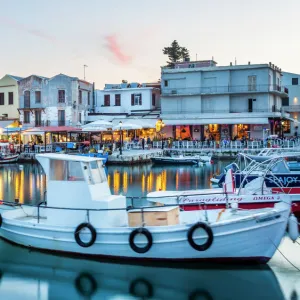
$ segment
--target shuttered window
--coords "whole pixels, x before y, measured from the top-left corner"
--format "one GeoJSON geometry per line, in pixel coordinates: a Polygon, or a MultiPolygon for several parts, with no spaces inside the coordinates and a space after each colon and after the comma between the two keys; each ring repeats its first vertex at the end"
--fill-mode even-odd
{"type": "Polygon", "coordinates": [[[14,103],[14,101],[13,92],[10,92],[8,93],[9,97],[9,105],[13,105],[14,103]]]}

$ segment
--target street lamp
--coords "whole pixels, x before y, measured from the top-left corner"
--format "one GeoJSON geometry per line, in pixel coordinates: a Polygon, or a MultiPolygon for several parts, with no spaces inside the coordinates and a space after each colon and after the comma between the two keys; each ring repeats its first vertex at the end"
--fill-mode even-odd
{"type": "Polygon", "coordinates": [[[121,131],[122,125],[122,121],[119,122],[120,130],[120,155],[122,155],[122,129],[121,131]]]}
{"type": "Polygon", "coordinates": [[[22,124],[23,123],[19,122],[19,152],[21,153],[22,152],[21,149],[21,134],[22,124]]]}

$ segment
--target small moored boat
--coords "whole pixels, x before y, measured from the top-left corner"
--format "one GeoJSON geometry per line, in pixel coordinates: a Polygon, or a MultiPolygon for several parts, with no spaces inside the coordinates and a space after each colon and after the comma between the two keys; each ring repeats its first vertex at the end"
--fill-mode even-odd
{"type": "Polygon", "coordinates": [[[282,202],[275,205],[275,207],[255,210],[239,210],[234,203],[231,208],[222,209],[195,211],[180,211],[177,204],[149,207],[127,207],[125,196],[111,194],[101,159],[59,154],[41,154],[36,157],[41,164],[47,176],[47,201],[37,206],[20,205],[19,207],[1,213],[0,222],[1,227],[0,231],[1,237],[11,242],[32,248],[54,252],[59,252],[88,257],[110,257],[134,261],[155,260],[178,261],[211,261],[222,262],[243,261],[259,263],[266,263],[274,254],[285,232],[290,212],[290,202],[289,195],[277,195],[282,202]]]}

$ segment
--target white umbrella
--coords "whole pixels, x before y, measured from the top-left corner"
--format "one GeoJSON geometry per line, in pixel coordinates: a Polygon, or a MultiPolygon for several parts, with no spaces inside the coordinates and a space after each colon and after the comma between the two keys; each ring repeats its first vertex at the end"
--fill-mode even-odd
{"type": "Polygon", "coordinates": [[[138,124],[128,123],[122,123],[121,127],[120,124],[116,125],[111,128],[114,130],[130,130],[139,129],[143,128],[143,126],[138,124]]]}
{"type": "Polygon", "coordinates": [[[90,128],[91,127],[99,127],[112,128],[113,125],[112,122],[107,121],[103,120],[99,120],[92,122],[84,125],[80,127],[83,129],[87,128],[86,127],[90,128]]]}
{"type": "Polygon", "coordinates": [[[109,130],[105,127],[97,126],[92,126],[90,127],[86,127],[82,128],[83,131],[96,132],[107,131],[109,130]]]}

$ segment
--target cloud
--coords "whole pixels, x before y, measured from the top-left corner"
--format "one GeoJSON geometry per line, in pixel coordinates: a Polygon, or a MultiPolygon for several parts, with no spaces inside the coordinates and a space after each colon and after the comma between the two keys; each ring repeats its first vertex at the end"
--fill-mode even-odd
{"type": "Polygon", "coordinates": [[[119,44],[117,41],[116,36],[114,35],[110,35],[105,37],[106,42],[107,42],[106,46],[114,56],[119,62],[124,64],[128,64],[131,62],[132,58],[124,53],[119,44]]]}
{"type": "Polygon", "coordinates": [[[1,17],[0,20],[0,24],[5,25],[17,30],[25,32],[32,35],[49,41],[54,42],[56,41],[56,38],[40,30],[36,29],[29,28],[24,25],[21,24],[12,19],[5,17],[1,17]]]}

